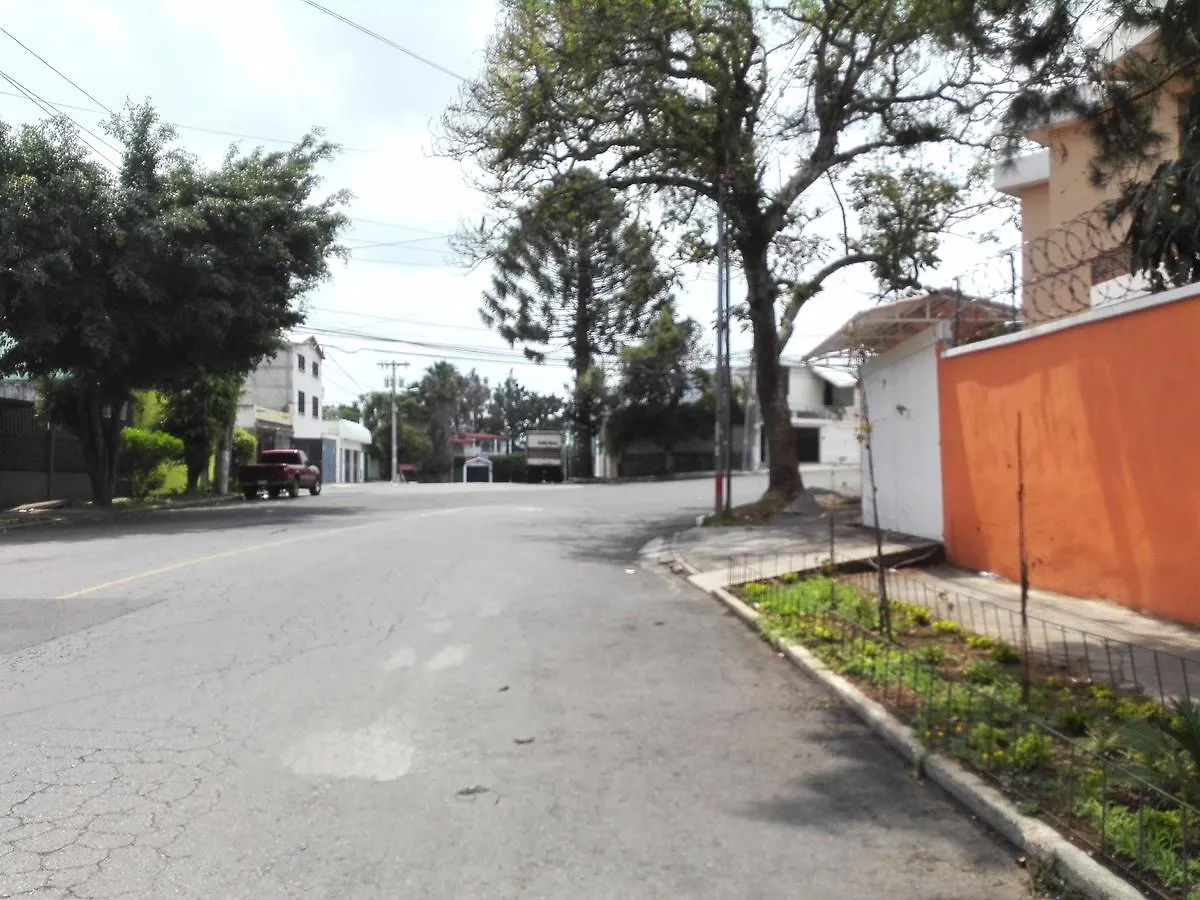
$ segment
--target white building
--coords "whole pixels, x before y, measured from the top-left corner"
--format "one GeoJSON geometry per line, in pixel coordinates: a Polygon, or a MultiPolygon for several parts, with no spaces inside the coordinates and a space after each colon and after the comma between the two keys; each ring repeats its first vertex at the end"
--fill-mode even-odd
{"type": "Polygon", "coordinates": [[[255,433],[262,448],[298,446],[306,450],[311,458],[319,455],[310,448],[311,442],[319,443],[323,435],[321,412],[323,393],[321,377],[325,355],[314,337],[304,341],[288,344],[275,355],[264,360],[246,380],[239,403],[237,425],[255,433]]]}
{"type": "Polygon", "coordinates": [[[512,451],[512,442],[509,437],[497,434],[469,432],[455,435],[451,438],[454,455],[469,458],[481,457],[485,458],[498,455],[509,455],[512,451]]]}
{"type": "MultiPolygon", "coordinates": [[[[859,394],[854,373],[842,369],[805,363],[781,366],[781,385],[786,397],[800,465],[858,469],[860,451],[857,430],[860,412],[859,394]]],[[[744,449],[748,451],[750,469],[756,469],[767,464],[767,448],[760,410],[754,409],[751,416],[749,439],[744,449]]],[[[844,483],[839,483],[836,475],[828,485],[819,479],[806,478],[815,486],[854,493],[857,489],[857,473],[848,472],[844,483]]],[[[734,372],[734,378],[744,385],[750,373],[744,368],[734,372]]]]}
{"type": "Polygon", "coordinates": [[[321,467],[323,479],[329,483],[361,483],[367,480],[367,460],[372,438],[369,430],[361,424],[343,419],[332,419],[323,422],[324,444],[321,467]]]}
{"type": "Polygon", "coordinates": [[[874,483],[866,448],[858,449],[863,474],[862,507],[863,523],[874,524],[877,515],[881,529],[941,541],[944,532],[941,463],[940,404],[938,386],[938,361],[942,349],[1010,325],[1014,311],[1009,305],[965,298],[943,292],[908,298],[860,312],[811,352],[814,357],[850,357],[859,359],[869,414],[874,483]]]}

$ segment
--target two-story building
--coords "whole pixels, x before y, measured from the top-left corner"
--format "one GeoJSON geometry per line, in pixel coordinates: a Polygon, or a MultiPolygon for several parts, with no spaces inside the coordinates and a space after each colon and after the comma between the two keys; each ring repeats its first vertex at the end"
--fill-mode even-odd
{"type": "Polygon", "coordinates": [[[264,360],[246,380],[239,403],[237,425],[255,433],[261,449],[296,447],[303,450],[315,461],[321,459],[323,426],[321,415],[323,392],[321,377],[325,355],[314,337],[300,342],[289,343],[273,356],[264,360]]]}
{"type": "Polygon", "coordinates": [[[512,438],[497,434],[468,432],[454,435],[451,439],[454,455],[468,459],[507,455],[512,452],[512,438]]]}
{"type": "MultiPolygon", "coordinates": [[[[1089,123],[1069,113],[1044,120],[1024,135],[1038,149],[994,166],[993,183],[997,190],[1020,200],[1022,239],[1022,318],[1027,325],[1130,299],[1148,290],[1148,282],[1129,273],[1128,250],[1123,244],[1123,226],[1109,224],[1103,206],[1117,196],[1121,185],[1115,182],[1106,188],[1096,188],[1088,175],[1096,150],[1089,123]]],[[[1178,154],[1181,101],[1189,87],[1182,77],[1159,90],[1155,112],[1155,129],[1168,139],[1159,151],[1163,160],[1173,158],[1178,154]]],[[[1101,35],[1095,43],[1116,71],[1130,53],[1151,56],[1158,51],[1155,29],[1125,30],[1101,35]]],[[[1127,173],[1136,176],[1149,175],[1148,171],[1127,173]]]]}
{"type": "MultiPolygon", "coordinates": [[[[800,463],[834,466],[858,465],[859,449],[856,431],[859,413],[859,403],[855,377],[852,372],[834,367],[797,362],[781,366],[781,384],[784,390],[800,463]]],[[[750,467],[756,469],[767,465],[768,452],[761,411],[756,409],[750,419],[750,434],[748,440],[750,467]]],[[[746,367],[734,372],[734,379],[744,386],[752,375],[746,367]]]]}

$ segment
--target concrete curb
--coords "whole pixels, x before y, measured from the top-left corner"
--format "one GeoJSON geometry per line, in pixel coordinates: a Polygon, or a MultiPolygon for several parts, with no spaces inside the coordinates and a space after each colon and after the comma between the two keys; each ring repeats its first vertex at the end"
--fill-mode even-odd
{"type": "Polygon", "coordinates": [[[241,496],[228,496],[187,500],[169,501],[158,505],[128,508],[115,508],[108,511],[85,510],[72,512],[59,510],[49,511],[45,514],[34,512],[12,514],[6,517],[0,517],[0,534],[32,528],[56,526],[74,526],[96,524],[106,524],[187,509],[212,508],[243,502],[241,496]]]}
{"type": "MultiPolygon", "coordinates": [[[[760,629],[760,614],[723,587],[705,590],[757,631],[793,663],[824,683],[871,728],[920,772],[984,822],[1026,853],[1048,865],[1072,886],[1095,900],[1146,900],[1144,895],[1045,823],[1023,815],[1005,796],[954,760],[929,751],[921,745],[912,731],[882,706],[832,670],[804,647],[766,635],[760,629]]],[[[695,568],[677,556],[675,564],[694,573],[688,580],[694,584],[695,568]]]]}

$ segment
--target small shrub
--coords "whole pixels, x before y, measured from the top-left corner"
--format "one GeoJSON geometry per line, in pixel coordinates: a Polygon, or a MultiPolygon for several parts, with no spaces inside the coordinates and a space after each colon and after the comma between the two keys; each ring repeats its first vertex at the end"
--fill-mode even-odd
{"type": "Polygon", "coordinates": [[[121,452],[129,463],[131,472],[132,492],[135,499],[144,499],[161,486],[165,480],[164,464],[183,459],[184,449],[183,440],[164,432],[129,427],[121,432],[121,452]]]}
{"type": "Polygon", "coordinates": [[[935,621],[932,627],[937,633],[945,635],[961,635],[964,631],[964,627],[955,621],[946,619],[935,621]]]}
{"type": "Polygon", "coordinates": [[[1014,665],[1019,661],[1020,657],[1016,649],[1007,643],[997,642],[993,647],[991,651],[991,656],[992,660],[1001,665],[1014,665]]]}
{"type": "Polygon", "coordinates": [[[936,645],[927,645],[917,650],[917,657],[922,661],[931,665],[937,665],[944,661],[947,652],[941,647],[936,645]]]}
{"type": "Polygon", "coordinates": [[[909,626],[916,627],[926,627],[932,623],[932,615],[926,607],[916,604],[899,601],[892,601],[891,608],[894,621],[901,620],[909,626]]]}
{"type": "Polygon", "coordinates": [[[1054,760],[1055,753],[1052,739],[1039,728],[1035,724],[1024,734],[1017,738],[1011,749],[1010,761],[1011,765],[1021,771],[1034,771],[1047,765],[1054,760]]]}
{"type": "Polygon", "coordinates": [[[995,646],[996,642],[991,637],[984,635],[971,634],[967,636],[966,641],[968,647],[975,650],[990,650],[995,646]]]}
{"type": "Polygon", "coordinates": [[[1088,732],[1095,719],[1094,711],[1082,706],[1073,706],[1059,710],[1055,718],[1055,722],[1059,729],[1069,735],[1081,736],[1088,732]]]}
{"type": "Polygon", "coordinates": [[[968,745],[977,750],[991,750],[1007,746],[1009,739],[1008,733],[1005,729],[981,722],[971,729],[968,736],[968,745]]]}
{"type": "Polygon", "coordinates": [[[995,684],[1001,677],[1001,672],[994,662],[983,660],[975,660],[971,665],[966,674],[967,680],[975,684],[988,685],[995,684]]]}
{"type": "Polygon", "coordinates": [[[790,572],[779,576],[779,581],[786,585],[794,584],[800,580],[800,575],[794,572],[790,572]]]}
{"type": "Polygon", "coordinates": [[[1156,701],[1140,701],[1130,698],[1122,698],[1118,699],[1112,710],[1113,716],[1123,721],[1130,722],[1141,722],[1164,723],[1166,719],[1163,708],[1156,701]]]}
{"type": "Polygon", "coordinates": [[[257,439],[253,433],[243,428],[237,428],[234,432],[232,451],[232,465],[235,470],[239,467],[252,464],[257,459],[258,443],[257,439]]]}
{"type": "Polygon", "coordinates": [[[1093,685],[1088,689],[1088,694],[1093,702],[1102,707],[1111,708],[1115,703],[1116,699],[1111,688],[1106,685],[1093,685]]]}
{"type": "Polygon", "coordinates": [[[745,599],[750,602],[755,603],[761,602],[770,592],[770,588],[767,584],[760,582],[752,582],[741,586],[740,592],[745,599]]]}

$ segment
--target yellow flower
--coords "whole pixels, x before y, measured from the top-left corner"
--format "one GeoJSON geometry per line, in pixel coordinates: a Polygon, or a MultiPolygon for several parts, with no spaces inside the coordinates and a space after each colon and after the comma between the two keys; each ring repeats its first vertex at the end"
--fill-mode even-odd
{"type": "Polygon", "coordinates": [[[981,756],[981,760],[985,762],[988,761],[989,757],[990,756],[986,753],[982,753],[981,756]]]}
{"type": "Polygon", "coordinates": [[[940,730],[937,733],[937,737],[940,738],[944,738],[944,732],[940,730]]]}
{"type": "Polygon", "coordinates": [[[997,749],[994,754],[995,757],[999,758],[1003,756],[1004,755],[1002,750],[998,749],[997,749]]]}

